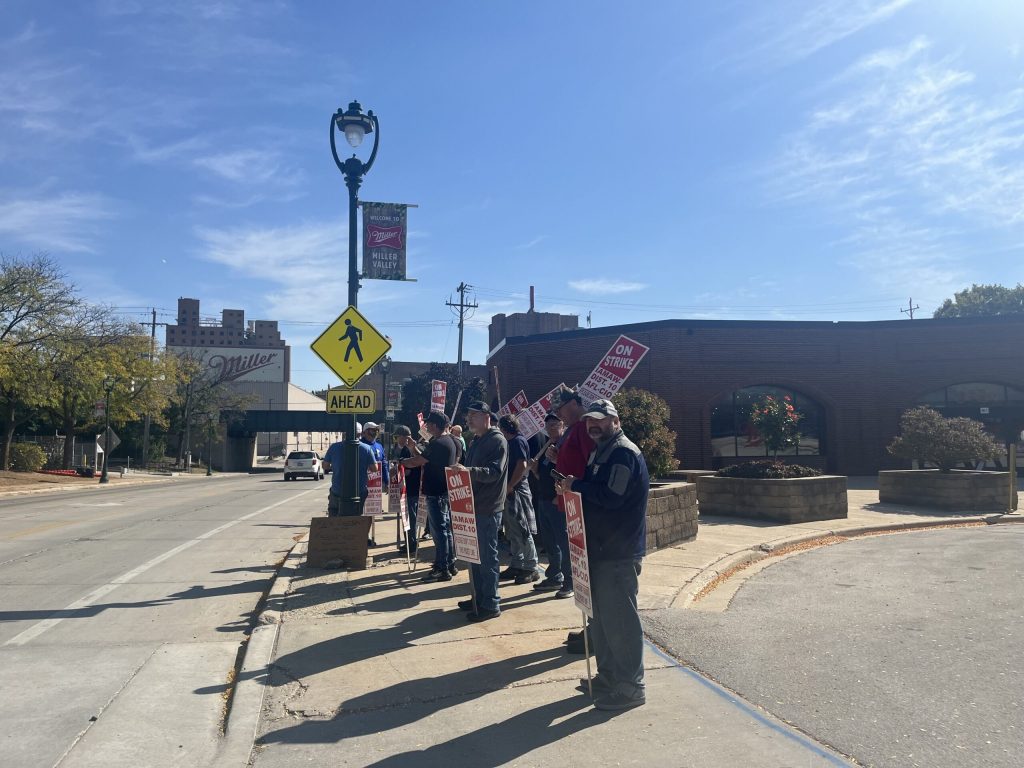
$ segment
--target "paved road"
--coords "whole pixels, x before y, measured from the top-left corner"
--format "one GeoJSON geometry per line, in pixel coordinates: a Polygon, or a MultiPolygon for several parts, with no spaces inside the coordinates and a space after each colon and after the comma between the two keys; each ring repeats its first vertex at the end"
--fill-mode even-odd
{"type": "Polygon", "coordinates": [[[149,485],[0,499],[0,732],[0,763],[6,768],[111,766],[212,765],[222,744],[219,734],[225,688],[253,611],[272,578],[276,565],[326,501],[327,482],[284,483],[279,475],[182,479],[149,485]]]}
{"type": "Polygon", "coordinates": [[[811,551],[785,559],[749,579],[723,614],[668,610],[646,613],[645,627],[655,642],[746,698],[867,766],[899,766],[1015,768],[1024,764],[1024,679],[1020,643],[1024,630],[1024,526],[1008,525],[919,532],[868,538],[811,551]]]}

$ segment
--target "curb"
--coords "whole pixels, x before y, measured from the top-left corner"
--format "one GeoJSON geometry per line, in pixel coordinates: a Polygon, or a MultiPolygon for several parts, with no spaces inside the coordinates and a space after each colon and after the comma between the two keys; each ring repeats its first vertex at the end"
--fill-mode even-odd
{"type": "Polygon", "coordinates": [[[731,569],[767,558],[774,552],[789,546],[835,537],[850,539],[867,534],[942,527],[967,523],[984,523],[990,525],[1024,522],[1024,515],[1013,512],[951,518],[940,520],[902,522],[882,525],[854,527],[794,536],[753,545],[746,549],[724,555],[704,568],[680,589],[667,607],[687,609],[695,602],[696,595],[716,578],[731,569]]]}

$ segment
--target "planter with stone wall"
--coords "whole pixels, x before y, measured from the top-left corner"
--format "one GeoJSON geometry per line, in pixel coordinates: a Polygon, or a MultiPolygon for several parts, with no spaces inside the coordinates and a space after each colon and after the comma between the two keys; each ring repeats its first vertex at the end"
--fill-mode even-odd
{"type": "Polygon", "coordinates": [[[1008,472],[984,472],[959,470],[943,473],[938,470],[896,470],[879,472],[879,502],[908,505],[958,512],[1003,511],[1008,510],[1010,483],[1008,472]]]}
{"type": "Polygon", "coordinates": [[[694,539],[698,531],[698,516],[696,486],[691,483],[672,483],[653,483],[649,493],[647,513],[647,548],[648,552],[666,548],[682,542],[694,539]]]}
{"type": "Polygon", "coordinates": [[[724,515],[791,523],[847,518],[848,510],[846,476],[825,476],[783,479],[757,479],[705,476],[697,478],[697,494],[701,515],[724,515]]]}

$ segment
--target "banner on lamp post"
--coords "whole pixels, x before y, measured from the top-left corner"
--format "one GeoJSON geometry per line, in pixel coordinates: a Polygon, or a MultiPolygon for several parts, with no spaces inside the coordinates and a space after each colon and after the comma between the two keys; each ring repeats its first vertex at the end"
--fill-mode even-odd
{"type": "Polygon", "coordinates": [[[584,406],[598,399],[610,399],[617,393],[631,373],[651,348],[622,335],[615,342],[578,390],[584,406]]]}
{"type": "Polygon", "coordinates": [[[479,543],[477,533],[473,494],[469,470],[446,467],[445,471],[450,503],[452,531],[456,557],[466,562],[480,564],[479,543]]]}
{"type": "Polygon", "coordinates": [[[369,279],[392,280],[406,280],[407,204],[360,202],[363,212],[363,262],[362,277],[369,279]]]}
{"type": "Polygon", "coordinates": [[[440,380],[431,380],[431,411],[445,412],[446,400],[447,382],[440,380]]]}

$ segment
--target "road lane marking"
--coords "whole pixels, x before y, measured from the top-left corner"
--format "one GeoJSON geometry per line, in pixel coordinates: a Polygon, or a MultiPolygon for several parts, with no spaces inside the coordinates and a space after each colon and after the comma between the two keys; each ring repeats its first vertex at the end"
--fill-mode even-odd
{"type": "MultiPolygon", "coordinates": [[[[239,523],[257,516],[277,507],[295,500],[320,488],[314,488],[282,500],[229,522],[185,542],[120,575],[55,613],[65,614],[90,605],[115,589],[154,567],[197,544],[210,538],[239,523]]],[[[42,620],[5,642],[3,646],[21,646],[31,641],[66,619],[66,615],[42,620]]]]}

